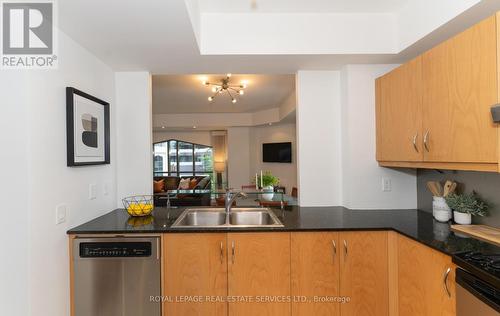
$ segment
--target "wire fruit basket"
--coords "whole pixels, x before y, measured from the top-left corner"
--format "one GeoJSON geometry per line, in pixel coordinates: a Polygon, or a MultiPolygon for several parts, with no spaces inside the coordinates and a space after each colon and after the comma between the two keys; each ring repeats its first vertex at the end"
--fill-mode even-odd
{"type": "Polygon", "coordinates": [[[154,197],[151,195],[139,195],[133,196],[123,198],[122,200],[124,207],[127,211],[130,216],[138,217],[142,216],[146,216],[150,215],[154,208],[154,203],[153,205],[154,197]]]}

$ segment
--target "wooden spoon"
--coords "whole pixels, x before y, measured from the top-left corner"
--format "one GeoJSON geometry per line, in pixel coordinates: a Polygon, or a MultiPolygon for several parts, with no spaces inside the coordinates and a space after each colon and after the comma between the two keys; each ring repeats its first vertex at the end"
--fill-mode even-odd
{"type": "Polygon", "coordinates": [[[427,187],[434,197],[435,196],[440,196],[440,192],[438,187],[434,181],[430,181],[428,182],[427,183],[427,187]]]}
{"type": "Polygon", "coordinates": [[[449,195],[450,193],[451,188],[453,184],[453,182],[449,180],[448,179],[445,183],[444,187],[443,196],[445,197],[449,195]]]}
{"type": "Polygon", "coordinates": [[[449,194],[453,194],[456,190],[457,186],[457,183],[455,182],[453,182],[451,187],[449,191],[449,194]]]}

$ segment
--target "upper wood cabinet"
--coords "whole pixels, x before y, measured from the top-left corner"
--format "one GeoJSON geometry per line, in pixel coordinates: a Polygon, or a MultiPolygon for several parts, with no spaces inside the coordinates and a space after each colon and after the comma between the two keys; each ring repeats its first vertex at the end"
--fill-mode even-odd
{"type": "Polygon", "coordinates": [[[499,158],[498,149],[499,143],[498,128],[491,119],[490,106],[499,103],[499,70],[498,65],[499,51],[496,47],[500,44],[497,20],[500,16],[497,14],[433,48],[417,58],[397,68],[391,72],[377,79],[376,85],[377,135],[377,159],[382,166],[489,171],[499,171],[499,158]],[[412,145],[416,138],[416,146],[412,145]]]}
{"type": "Polygon", "coordinates": [[[214,316],[227,315],[227,304],[223,302],[206,302],[197,303],[176,301],[176,297],[218,296],[223,298],[227,296],[227,272],[226,249],[226,233],[221,233],[188,234],[163,234],[163,260],[164,264],[163,273],[163,296],[172,297],[172,301],[166,301],[163,306],[163,315],[174,316],[214,316]]]}
{"type": "Polygon", "coordinates": [[[320,316],[335,316],[340,315],[340,303],[324,302],[316,302],[311,299],[314,297],[338,297],[340,294],[340,281],[339,277],[340,273],[340,251],[338,237],[339,234],[335,232],[299,232],[291,234],[291,275],[292,297],[305,297],[311,300],[306,301],[298,300],[292,301],[292,316],[307,316],[311,315],[320,316]]]}
{"type": "Polygon", "coordinates": [[[344,232],[340,234],[341,249],[340,254],[340,295],[344,297],[350,297],[350,302],[345,304],[341,304],[341,316],[370,316],[389,315],[388,239],[388,232],[384,231],[378,232],[344,232]]]}
{"type": "Polygon", "coordinates": [[[265,316],[289,316],[291,311],[291,304],[287,298],[290,297],[290,233],[229,233],[227,241],[228,253],[228,296],[241,297],[249,296],[255,299],[251,302],[229,302],[229,315],[248,316],[260,315],[265,316]]]}
{"type": "Polygon", "coordinates": [[[422,135],[422,58],[419,57],[415,59],[378,79],[376,85],[377,95],[380,99],[377,103],[378,108],[377,111],[377,159],[380,161],[423,161],[422,135]]]}
{"type": "Polygon", "coordinates": [[[399,315],[412,316],[452,316],[456,315],[455,267],[451,262],[451,258],[417,242],[400,235],[398,238],[398,285],[398,303],[399,315]]]}
{"type": "Polygon", "coordinates": [[[492,163],[498,163],[497,144],[497,130],[491,118],[490,107],[497,103],[498,94],[497,77],[497,44],[496,17],[490,17],[466,31],[423,54],[423,68],[422,72],[423,84],[423,125],[424,131],[427,135],[427,148],[425,152],[425,162],[492,163]]]}

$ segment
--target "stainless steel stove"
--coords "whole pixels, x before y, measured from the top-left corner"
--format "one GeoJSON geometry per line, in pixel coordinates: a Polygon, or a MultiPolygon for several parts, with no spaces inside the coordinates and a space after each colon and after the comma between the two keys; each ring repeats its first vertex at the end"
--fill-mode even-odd
{"type": "Polygon", "coordinates": [[[453,255],[453,261],[458,267],[456,271],[457,293],[457,316],[473,316],[480,315],[485,316],[500,315],[500,250],[498,253],[494,252],[466,252],[453,255]]]}

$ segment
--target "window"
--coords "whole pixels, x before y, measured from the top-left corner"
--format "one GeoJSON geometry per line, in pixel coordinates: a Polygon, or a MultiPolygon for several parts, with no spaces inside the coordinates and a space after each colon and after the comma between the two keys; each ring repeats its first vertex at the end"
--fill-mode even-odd
{"type": "Polygon", "coordinates": [[[213,171],[213,151],[212,147],[178,140],[170,140],[162,142],[155,143],[153,147],[154,155],[154,159],[153,163],[154,167],[154,176],[197,176],[212,175],[213,171]]]}

